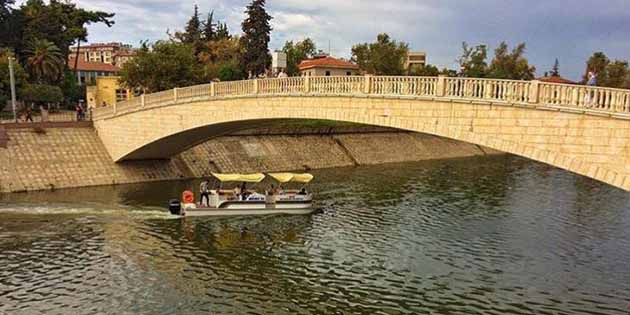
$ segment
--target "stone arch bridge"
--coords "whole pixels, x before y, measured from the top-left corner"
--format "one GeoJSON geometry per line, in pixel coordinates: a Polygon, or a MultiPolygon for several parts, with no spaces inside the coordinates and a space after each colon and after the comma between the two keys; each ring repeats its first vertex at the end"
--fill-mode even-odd
{"type": "Polygon", "coordinates": [[[630,90],[624,90],[523,81],[436,77],[400,77],[357,76],[353,77],[312,77],[268,79],[215,83],[176,89],[145,95],[112,106],[93,109],[95,128],[114,161],[149,159],[167,159],[210,138],[233,131],[284,119],[324,119],[395,128],[440,136],[483,146],[546,163],[630,191],[630,90]]]}

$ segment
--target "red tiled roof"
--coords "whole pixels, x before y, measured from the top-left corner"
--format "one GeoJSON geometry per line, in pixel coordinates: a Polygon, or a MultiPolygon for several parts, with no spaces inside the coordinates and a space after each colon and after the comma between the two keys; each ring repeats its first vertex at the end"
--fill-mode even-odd
{"type": "MultiPolygon", "coordinates": [[[[120,68],[111,64],[105,63],[99,63],[87,62],[80,58],[79,58],[77,66],[77,70],[80,71],[103,72],[120,72],[120,68]]],[[[74,69],[75,62],[75,58],[71,57],[68,60],[68,64],[70,69],[74,69]]]]}
{"type": "Polygon", "coordinates": [[[137,54],[137,52],[132,50],[130,51],[120,51],[113,54],[116,56],[136,56],[137,54]]]}
{"type": "Polygon", "coordinates": [[[569,84],[577,84],[577,83],[567,79],[563,78],[560,76],[546,76],[548,77],[543,77],[536,79],[542,82],[550,83],[569,84]]]}
{"type": "Polygon", "coordinates": [[[303,60],[298,67],[300,71],[312,68],[323,67],[330,68],[353,69],[359,69],[359,66],[351,62],[334,58],[329,56],[325,57],[312,59],[303,60]]]}

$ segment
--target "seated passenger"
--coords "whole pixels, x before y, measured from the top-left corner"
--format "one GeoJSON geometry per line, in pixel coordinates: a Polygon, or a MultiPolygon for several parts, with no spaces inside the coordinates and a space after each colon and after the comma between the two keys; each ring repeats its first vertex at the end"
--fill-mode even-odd
{"type": "Polygon", "coordinates": [[[307,192],[305,188],[302,188],[299,192],[298,194],[301,195],[307,195],[307,192]]]}

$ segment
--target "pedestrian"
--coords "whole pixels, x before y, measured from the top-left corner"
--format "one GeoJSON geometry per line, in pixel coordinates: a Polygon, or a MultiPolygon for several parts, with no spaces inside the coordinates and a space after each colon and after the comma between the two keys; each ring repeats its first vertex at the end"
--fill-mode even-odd
{"type": "Polygon", "coordinates": [[[279,78],[286,78],[288,77],[287,73],[286,73],[282,70],[281,69],[277,76],[279,78]]]}
{"type": "Polygon", "coordinates": [[[206,179],[202,181],[200,185],[200,206],[204,206],[208,207],[209,205],[209,181],[206,179]],[[204,197],[206,202],[204,203],[204,197]]]}
{"type": "Polygon", "coordinates": [[[26,109],[25,118],[25,122],[29,122],[27,121],[33,122],[32,113],[32,111],[29,105],[26,109]]]}
{"type": "MultiPolygon", "coordinates": [[[[585,97],[585,105],[588,107],[592,107],[596,105],[596,91],[592,90],[587,90],[585,97]]],[[[587,86],[593,86],[593,87],[597,85],[597,74],[593,71],[588,71],[587,78],[587,86]]]]}
{"type": "Polygon", "coordinates": [[[83,120],[84,116],[83,111],[83,106],[82,108],[80,101],[75,107],[77,121],[79,121],[83,120]]]}

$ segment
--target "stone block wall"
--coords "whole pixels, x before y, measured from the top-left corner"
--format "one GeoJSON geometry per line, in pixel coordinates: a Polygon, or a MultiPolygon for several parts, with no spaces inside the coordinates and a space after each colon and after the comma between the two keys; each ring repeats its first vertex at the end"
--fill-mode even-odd
{"type": "Polygon", "coordinates": [[[170,160],[138,161],[114,163],[93,128],[48,128],[44,129],[7,129],[9,140],[6,148],[0,148],[0,192],[14,192],[144,182],[202,177],[214,172],[254,172],[283,171],[343,167],[360,165],[472,156],[488,153],[478,146],[428,135],[382,130],[370,133],[320,134],[313,130],[301,135],[283,135],[279,132],[269,132],[265,135],[256,136],[252,131],[243,134],[216,138],[188,150],[170,160]]]}

